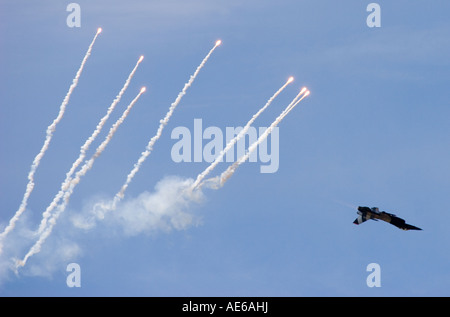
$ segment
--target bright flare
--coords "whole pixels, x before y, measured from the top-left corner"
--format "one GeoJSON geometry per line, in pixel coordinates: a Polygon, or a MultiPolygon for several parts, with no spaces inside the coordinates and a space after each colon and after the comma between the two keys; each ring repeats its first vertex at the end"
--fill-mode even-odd
{"type": "Polygon", "coordinates": [[[145,58],[143,57],[145,56],[141,55],[138,61],[138,63],[143,62],[141,61],[145,58]]]}
{"type": "Polygon", "coordinates": [[[281,113],[266,131],[248,148],[247,153],[240,158],[234,163],[225,170],[221,175],[217,177],[219,181],[219,186],[222,187],[227,180],[232,176],[238,167],[240,165],[244,162],[249,158],[251,154],[263,140],[267,138],[267,137],[272,131],[287,115],[291,110],[307,96],[309,95],[309,90],[300,98],[300,97],[307,88],[303,88],[301,91],[291,102],[281,113]]]}
{"type": "Polygon", "coordinates": [[[193,190],[200,186],[202,181],[219,163],[222,159],[226,152],[230,150],[238,140],[242,138],[256,119],[273,101],[293,80],[293,77],[290,77],[286,83],[272,95],[263,107],[256,113],[252,117],[238,134],[238,135],[228,142],[226,146],[219,154],[215,159],[213,163],[206,168],[203,172],[198,175],[195,181],[191,186],[191,190],[193,190]]]}
{"type": "Polygon", "coordinates": [[[217,46],[221,45],[222,41],[221,40],[217,40],[215,45],[217,46]]]}
{"type": "Polygon", "coordinates": [[[140,91],[141,94],[145,92],[146,91],[146,87],[142,87],[140,91]]]}
{"type": "Polygon", "coordinates": [[[102,28],[100,26],[97,30],[97,34],[100,34],[102,32],[102,28]]]}

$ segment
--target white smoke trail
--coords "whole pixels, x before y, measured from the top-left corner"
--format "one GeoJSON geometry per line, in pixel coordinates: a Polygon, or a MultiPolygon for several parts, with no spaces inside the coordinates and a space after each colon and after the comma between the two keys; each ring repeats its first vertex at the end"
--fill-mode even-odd
{"type": "Polygon", "coordinates": [[[128,175],[126,181],[123,185],[119,191],[115,196],[110,206],[106,207],[107,209],[112,210],[116,209],[117,204],[124,196],[125,191],[145,160],[151,153],[153,149],[154,144],[160,137],[164,128],[169,121],[175,109],[180,102],[182,98],[186,93],[187,89],[191,86],[200,71],[216,48],[222,43],[219,39],[213,47],[202,61],[188,81],[184,86],[182,90],[178,95],[175,101],[171,105],[164,119],[160,120],[160,124],[158,128],[157,132],[151,139],[147,145],[145,150],[135,164],[133,168],[128,175]]]}
{"type": "Polygon", "coordinates": [[[239,165],[246,161],[252,153],[262,141],[264,141],[271,132],[297,104],[302,101],[305,97],[309,95],[309,91],[307,91],[305,87],[301,91],[283,111],[275,120],[270,126],[249,148],[246,154],[242,156],[234,163],[230,166],[218,177],[206,181],[208,182],[218,184],[219,187],[222,187],[227,180],[233,175],[239,165]],[[301,98],[299,97],[304,94],[301,98]]]}
{"type": "Polygon", "coordinates": [[[125,83],[116,97],[111,104],[106,113],[100,120],[92,134],[80,148],[80,153],[78,157],[74,162],[71,168],[67,174],[66,173],[66,178],[62,184],[60,190],[51,203],[47,208],[44,213],[38,230],[38,235],[41,234],[45,227],[53,209],[56,207],[62,197],[63,197],[64,193],[68,188],[73,178],[72,177],[75,171],[82,162],[86,156],[86,153],[92,143],[96,138],[101,131],[109,117],[117,105],[120,101],[122,97],[129,85],[139,65],[143,59],[141,55],[135,66],[129,75],[125,83]]]}
{"type": "Polygon", "coordinates": [[[154,191],[150,192],[146,191],[133,198],[128,199],[117,207],[108,220],[108,228],[118,226],[117,229],[122,229],[124,234],[128,236],[134,236],[140,234],[154,234],[158,232],[169,232],[173,230],[183,230],[201,223],[201,220],[195,211],[195,206],[201,203],[205,199],[201,191],[191,192],[187,190],[192,185],[193,179],[187,179],[174,176],[166,176],[155,185],[154,191]]]}
{"type": "Polygon", "coordinates": [[[351,203],[346,202],[341,200],[333,199],[332,198],[333,202],[334,202],[346,207],[353,209],[358,209],[358,206],[351,203]]]}
{"type": "Polygon", "coordinates": [[[40,252],[42,245],[51,233],[56,221],[60,215],[65,209],[73,192],[74,189],[81,179],[92,167],[95,159],[99,157],[106,147],[119,127],[127,117],[132,108],[146,89],[143,87],[135,98],[131,102],[118,120],[114,123],[104,141],[99,145],[91,158],[84,164],[71,181],[68,190],[64,191],[63,203],[59,205],[57,210],[48,221],[47,227],[42,232],[38,240],[31,248],[22,260],[18,260],[16,264],[16,268],[23,267],[31,256],[39,252],[40,252]]]}
{"type": "Polygon", "coordinates": [[[0,235],[0,253],[2,252],[3,242],[4,238],[14,229],[16,223],[26,208],[28,200],[33,190],[35,184],[34,181],[34,175],[40,163],[40,162],[48,148],[57,125],[61,120],[63,116],[71,95],[76,87],[86,62],[91,53],[94,44],[99,34],[101,33],[102,29],[98,28],[96,33],[85,55],[73,81],[60,107],[58,115],[54,120],[51,125],[48,126],[46,132],[46,138],[41,149],[34,159],[28,175],[28,183],[26,187],[26,190],[19,208],[11,219],[8,225],[0,235]]]}
{"type": "Polygon", "coordinates": [[[226,146],[219,154],[215,159],[213,163],[208,166],[203,172],[198,175],[195,181],[192,186],[191,190],[194,190],[200,183],[215,167],[221,160],[228,150],[229,151],[233,146],[236,142],[242,138],[256,119],[273,101],[294,79],[293,77],[290,77],[286,83],[277,91],[257,113],[253,115],[253,116],[247,123],[243,129],[231,140],[230,140],[226,146]]]}

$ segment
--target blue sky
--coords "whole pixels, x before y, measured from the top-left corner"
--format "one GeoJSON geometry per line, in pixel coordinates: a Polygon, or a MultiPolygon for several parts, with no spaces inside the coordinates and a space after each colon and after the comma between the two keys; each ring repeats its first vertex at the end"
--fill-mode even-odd
{"type": "MultiPolygon", "coordinates": [[[[446,296],[450,295],[449,212],[450,192],[450,110],[448,86],[450,75],[450,39],[449,4],[445,1],[377,1],[381,8],[381,28],[369,28],[366,23],[368,1],[213,1],[77,1],[81,8],[81,27],[69,28],[66,23],[68,2],[52,1],[4,1],[0,2],[0,202],[0,229],[4,229],[20,204],[26,186],[29,167],[44,142],[46,127],[52,122],[98,26],[103,28],[51,143],[35,175],[35,188],[16,230],[5,241],[7,249],[0,257],[0,296],[446,296]],[[179,105],[152,152],[126,192],[123,204],[131,207],[143,194],[154,193],[160,180],[194,178],[208,166],[207,162],[174,163],[170,152],[175,143],[170,134],[178,126],[193,130],[195,119],[202,119],[203,127],[242,127],[290,75],[296,79],[255,122],[254,127],[267,127],[305,84],[312,92],[279,125],[279,170],[271,174],[260,174],[260,162],[244,162],[221,190],[203,189],[203,199],[182,209],[196,220],[182,228],[157,226],[132,233],[112,215],[89,230],[73,226],[73,218],[89,210],[94,203],[114,196],[191,74],[219,37],[224,43],[216,49],[179,105]],[[100,143],[111,125],[144,84],[148,89],[87,175],[81,180],[47,242],[17,275],[8,268],[12,257],[22,258],[33,243],[33,233],[84,142],[112,102],[141,54],[146,55],[120,103],[94,147],[100,143]],[[425,230],[405,232],[380,221],[353,226],[357,205],[374,206],[392,213],[425,230]],[[74,262],[81,266],[81,288],[66,286],[67,264],[74,262]],[[371,288],[366,285],[368,263],[378,263],[381,268],[381,288],[371,288]]],[[[214,177],[229,165],[223,162],[213,171],[214,177]]]]}

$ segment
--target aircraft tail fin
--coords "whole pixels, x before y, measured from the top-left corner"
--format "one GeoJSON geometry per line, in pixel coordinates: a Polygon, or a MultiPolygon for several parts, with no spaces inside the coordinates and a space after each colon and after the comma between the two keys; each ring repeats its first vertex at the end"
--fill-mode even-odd
{"type": "Polygon", "coordinates": [[[369,219],[371,218],[366,218],[365,215],[359,215],[358,218],[355,219],[353,223],[357,225],[358,225],[368,220],[369,219]]]}

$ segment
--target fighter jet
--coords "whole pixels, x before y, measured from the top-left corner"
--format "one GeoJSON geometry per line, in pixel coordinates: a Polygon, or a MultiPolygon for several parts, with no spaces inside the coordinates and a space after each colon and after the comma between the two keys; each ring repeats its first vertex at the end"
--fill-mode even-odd
{"type": "Polygon", "coordinates": [[[357,214],[359,215],[353,223],[358,225],[370,219],[377,221],[379,219],[389,223],[403,230],[422,230],[422,229],[409,224],[406,224],[404,219],[400,218],[393,214],[388,213],[384,211],[379,212],[379,208],[375,207],[372,208],[359,206],[357,214]]]}

